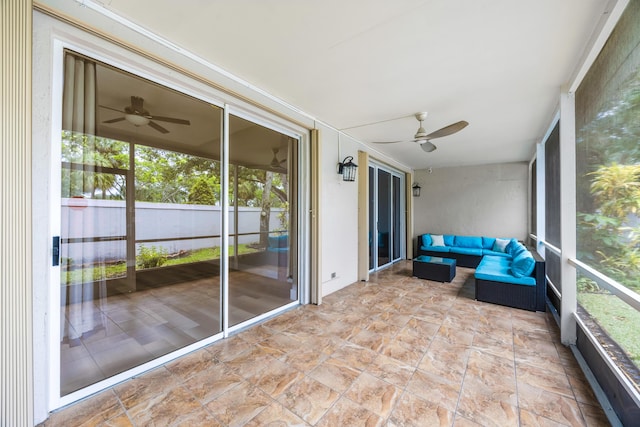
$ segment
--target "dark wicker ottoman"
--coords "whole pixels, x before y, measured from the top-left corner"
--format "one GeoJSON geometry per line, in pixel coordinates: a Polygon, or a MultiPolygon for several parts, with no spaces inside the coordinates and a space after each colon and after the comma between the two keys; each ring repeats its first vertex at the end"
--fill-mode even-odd
{"type": "Polygon", "coordinates": [[[413,260],[413,276],[423,279],[441,282],[451,282],[455,276],[456,272],[456,260],[454,259],[421,255],[413,260]]]}

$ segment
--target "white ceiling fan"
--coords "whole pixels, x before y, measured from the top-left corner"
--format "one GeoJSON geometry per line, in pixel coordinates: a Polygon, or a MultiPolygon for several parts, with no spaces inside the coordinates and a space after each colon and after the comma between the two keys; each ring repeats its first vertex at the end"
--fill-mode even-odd
{"type": "Polygon", "coordinates": [[[416,133],[412,140],[384,141],[379,141],[373,142],[383,144],[405,142],[414,142],[419,143],[423,151],[428,152],[432,152],[437,148],[430,140],[451,135],[458,132],[466,127],[469,123],[463,120],[444,127],[431,133],[427,133],[423,126],[423,121],[426,119],[428,112],[419,112],[414,115],[420,124],[416,133]]]}

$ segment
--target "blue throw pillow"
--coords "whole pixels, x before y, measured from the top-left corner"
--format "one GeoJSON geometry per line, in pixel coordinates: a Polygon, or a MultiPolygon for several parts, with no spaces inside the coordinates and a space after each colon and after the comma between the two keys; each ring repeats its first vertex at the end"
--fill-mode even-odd
{"type": "Polygon", "coordinates": [[[425,246],[432,246],[432,239],[430,234],[423,234],[422,237],[422,245],[425,246]]]}
{"type": "Polygon", "coordinates": [[[453,235],[443,235],[444,243],[445,246],[454,246],[454,240],[455,236],[453,235]]]}
{"type": "Polygon", "coordinates": [[[513,261],[511,265],[511,269],[512,273],[515,277],[525,277],[530,276],[533,271],[535,267],[535,260],[529,251],[525,251],[516,256],[513,261]]]}
{"type": "Polygon", "coordinates": [[[496,238],[492,250],[496,252],[506,253],[506,249],[507,245],[512,241],[510,239],[506,239],[496,238]]]}

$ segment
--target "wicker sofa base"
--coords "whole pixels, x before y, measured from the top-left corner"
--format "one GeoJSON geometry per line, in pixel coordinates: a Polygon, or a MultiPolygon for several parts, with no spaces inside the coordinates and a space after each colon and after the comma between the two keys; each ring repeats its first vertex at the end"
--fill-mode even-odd
{"type": "Polygon", "coordinates": [[[492,303],[511,307],[533,311],[546,311],[546,277],[545,262],[536,252],[532,252],[536,262],[532,275],[536,280],[536,286],[521,285],[503,282],[486,280],[475,278],[475,299],[479,301],[492,303]]]}
{"type": "Polygon", "coordinates": [[[533,311],[537,311],[536,298],[536,286],[519,285],[476,279],[475,286],[475,300],[486,302],[533,311]]]}

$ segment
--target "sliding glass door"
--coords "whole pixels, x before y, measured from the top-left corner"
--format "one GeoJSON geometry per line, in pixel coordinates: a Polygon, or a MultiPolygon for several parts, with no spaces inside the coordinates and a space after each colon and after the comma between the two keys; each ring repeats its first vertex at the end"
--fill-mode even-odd
{"type": "Polygon", "coordinates": [[[297,240],[296,229],[292,223],[292,218],[296,218],[296,202],[292,203],[292,193],[295,189],[295,159],[297,150],[297,140],[277,131],[235,115],[230,115],[229,146],[230,167],[229,206],[230,229],[229,242],[229,326],[233,326],[284,305],[298,300],[296,247],[292,244],[297,240]]]}
{"type": "Polygon", "coordinates": [[[60,295],[60,376],[60,396],[65,396],[203,340],[218,338],[235,326],[275,311],[298,301],[297,234],[297,161],[299,139],[244,117],[224,113],[224,108],[176,91],[73,52],[65,52],[60,174],[60,235],[53,242],[60,255],[53,258],[60,275],[52,285],[60,295]],[[226,115],[229,139],[225,142],[224,125],[226,115]],[[227,160],[220,153],[229,152],[227,160]]]}
{"type": "Polygon", "coordinates": [[[369,168],[369,227],[370,233],[369,246],[369,269],[373,271],[386,266],[402,258],[403,252],[404,232],[405,226],[403,189],[404,183],[404,178],[402,174],[374,163],[369,168]]]}

